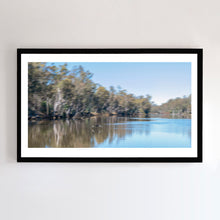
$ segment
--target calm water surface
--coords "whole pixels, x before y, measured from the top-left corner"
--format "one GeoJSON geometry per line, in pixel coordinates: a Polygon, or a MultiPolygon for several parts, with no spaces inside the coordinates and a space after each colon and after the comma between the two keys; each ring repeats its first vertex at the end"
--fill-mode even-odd
{"type": "Polygon", "coordinates": [[[163,148],[169,147],[176,148],[187,148],[191,147],[191,119],[177,119],[155,118],[140,118],[118,117],[112,116],[114,117],[93,117],[82,120],[65,120],[49,121],[29,122],[28,131],[28,143],[30,148],[43,148],[47,147],[60,148],[87,148],[91,147],[100,148],[163,148]]]}

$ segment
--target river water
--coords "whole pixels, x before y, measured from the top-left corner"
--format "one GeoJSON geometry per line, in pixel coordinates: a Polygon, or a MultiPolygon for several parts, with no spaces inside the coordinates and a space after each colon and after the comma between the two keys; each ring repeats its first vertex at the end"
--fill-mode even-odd
{"type": "Polygon", "coordinates": [[[88,148],[92,147],[99,148],[175,148],[187,148],[191,147],[191,119],[178,119],[156,118],[145,118],[123,117],[111,116],[113,117],[93,117],[82,120],[63,120],[45,121],[29,122],[28,129],[28,148],[88,148]]]}

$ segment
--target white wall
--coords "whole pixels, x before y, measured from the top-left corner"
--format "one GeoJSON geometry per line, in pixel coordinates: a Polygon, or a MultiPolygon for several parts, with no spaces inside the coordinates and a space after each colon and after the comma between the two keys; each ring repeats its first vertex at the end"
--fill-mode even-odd
{"type": "Polygon", "coordinates": [[[59,219],[100,220],[131,220],[135,219],[164,220],[220,220],[219,204],[220,192],[220,143],[219,114],[220,100],[219,95],[220,69],[220,5],[218,0],[187,0],[183,1],[171,0],[156,0],[152,1],[140,0],[45,0],[0,0],[0,131],[0,220],[55,220],[59,219]],[[16,51],[17,47],[45,47],[54,48],[64,47],[68,48],[139,47],[143,48],[154,47],[204,47],[204,164],[67,164],[53,164],[45,163],[33,164],[16,163],[16,51]]]}

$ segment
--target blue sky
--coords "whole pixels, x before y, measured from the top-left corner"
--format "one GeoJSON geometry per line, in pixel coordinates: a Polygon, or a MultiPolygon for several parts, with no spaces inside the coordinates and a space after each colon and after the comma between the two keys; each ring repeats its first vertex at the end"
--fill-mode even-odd
{"type": "MultiPolygon", "coordinates": [[[[121,62],[117,63],[117,62],[112,63],[102,62],[82,62],[78,63],[68,63],[67,67],[71,70],[73,66],[83,66],[85,70],[88,70],[93,73],[92,80],[96,83],[98,83],[105,87],[109,89],[110,86],[114,86],[116,89],[119,85],[122,89],[126,89],[128,93],[132,93],[137,96],[142,95],[146,95],[148,94],[152,96],[152,101],[156,103],[156,104],[160,104],[165,102],[172,98],[181,97],[191,94],[191,63],[184,62],[184,63],[177,62],[169,63],[164,63],[160,62],[156,63],[121,62]]],[[[60,65],[64,63],[55,63],[55,65],[60,65]]]]}

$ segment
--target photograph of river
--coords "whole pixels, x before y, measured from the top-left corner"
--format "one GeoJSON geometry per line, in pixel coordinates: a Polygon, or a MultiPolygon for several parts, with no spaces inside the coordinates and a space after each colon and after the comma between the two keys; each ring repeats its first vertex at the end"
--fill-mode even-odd
{"type": "Polygon", "coordinates": [[[191,62],[28,62],[28,148],[191,148],[191,62]]]}

